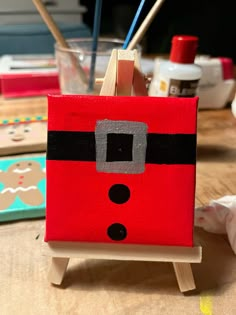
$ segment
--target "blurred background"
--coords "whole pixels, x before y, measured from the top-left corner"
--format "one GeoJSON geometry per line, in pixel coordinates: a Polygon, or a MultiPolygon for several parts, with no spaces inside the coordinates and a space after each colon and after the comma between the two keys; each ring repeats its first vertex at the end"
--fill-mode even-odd
{"type": "MultiPolygon", "coordinates": [[[[171,0],[166,0],[148,30],[142,42],[145,52],[153,54],[160,53],[169,53],[172,36],[178,34],[185,34],[199,36],[199,45],[198,52],[202,54],[208,54],[212,56],[218,56],[231,57],[236,64],[236,38],[235,11],[233,5],[235,1],[231,0],[220,1],[218,0],[200,0],[196,1],[182,0],[177,1],[171,0]]],[[[103,5],[101,31],[102,35],[115,35],[121,38],[125,38],[135,13],[141,0],[104,0],[103,5]]],[[[93,24],[94,6],[95,0],[81,0],[80,3],[88,8],[84,15],[84,21],[91,29],[93,24]]],[[[142,22],[147,13],[156,0],[147,0],[139,22],[142,22]]]]}
{"type": "MultiPolygon", "coordinates": [[[[221,1],[219,0],[200,0],[196,1],[182,0],[177,1],[171,0],[166,0],[145,35],[142,41],[143,49],[144,53],[153,54],[162,54],[169,53],[172,35],[181,34],[195,35],[199,37],[199,42],[198,53],[214,56],[231,57],[236,65],[236,35],[234,1],[230,0],[221,1]]],[[[43,53],[53,52],[54,40],[35,8],[31,0],[23,0],[19,1],[11,0],[0,0],[0,54],[19,53],[43,53]]],[[[55,20],[63,34],[66,38],[77,37],[85,37],[90,35],[93,27],[93,23],[95,4],[95,0],[42,0],[55,20]]],[[[124,39],[126,36],[140,1],[141,0],[103,0],[101,27],[101,36],[107,36],[111,35],[124,39]]],[[[142,22],[147,13],[153,5],[156,0],[146,0],[144,7],[137,26],[142,22]]]]}

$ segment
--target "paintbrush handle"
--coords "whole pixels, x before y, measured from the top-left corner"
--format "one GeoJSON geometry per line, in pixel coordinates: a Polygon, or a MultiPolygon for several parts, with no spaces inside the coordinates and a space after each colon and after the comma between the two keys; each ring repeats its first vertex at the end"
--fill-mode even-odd
{"type": "Polygon", "coordinates": [[[52,17],[47,10],[45,6],[42,2],[41,0],[32,0],[35,6],[40,14],[41,17],[49,29],[55,39],[59,45],[65,48],[67,48],[69,47],[65,39],[58,28],[52,17]]]}
{"type": "Polygon", "coordinates": [[[161,6],[165,0],[157,0],[149,12],[141,25],[138,30],[135,34],[133,38],[130,42],[127,48],[128,49],[130,50],[135,48],[136,45],[140,42],[149,26],[157,13],[161,7],[161,6]]]}
{"type": "MultiPolygon", "coordinates": [[[[60,31],[52,17],[47,10],[45,6],[42,2],[41,0],[32,0],[40,15],[43,20],[52,34],[54,38],[59,45],[64,48],[70,48],[68,44],[60,31]]],[[[71,55],[73,64],[75,65],[78,71],[82,81],[85,83],[87,82],[87,79],[83,69],[79,63],[74,55],[73,54],[71,55]]]]}

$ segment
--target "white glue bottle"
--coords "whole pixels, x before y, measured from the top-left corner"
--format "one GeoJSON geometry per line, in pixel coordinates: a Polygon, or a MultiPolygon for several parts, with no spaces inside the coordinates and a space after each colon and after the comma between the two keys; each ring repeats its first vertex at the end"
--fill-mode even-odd
{"type": "Polygon", "coordinates": [[[162,96],[185,97],[192,97],[197,95],[197,91],[198,83],[201,77],[202,73],[201,67],[193,63],[196,55],[198,43],[198,37],[192,36],[181,35],[177,35],[172,38],[172,45],[170,55],[170,59],[166,61],[161,59],[156,60],[155,68],[152,81],[150,85],[149,92],[149,96],[162,96]]]}

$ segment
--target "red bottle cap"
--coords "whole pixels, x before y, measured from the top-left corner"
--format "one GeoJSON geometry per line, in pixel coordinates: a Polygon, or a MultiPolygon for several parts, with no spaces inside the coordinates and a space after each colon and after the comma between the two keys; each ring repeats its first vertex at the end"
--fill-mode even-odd
{"type": "Polygon", "coordinates": [[[192,36],[181,35],[177,35],[172,38],[172,45],[170,55],[170,61],[178,63],[189,64],[194,63],[194,60],[196,55],[198,43],[198,37],[192,36]]]}
{"type": "Polygon", "coordinates": [[[233,62],[231,58],[230,58],[223,57],[219,58],[222,64],[223,75],[223,79],[225,80],[229,79],[233,79],[234,78],[233,67],[233,62]]]}

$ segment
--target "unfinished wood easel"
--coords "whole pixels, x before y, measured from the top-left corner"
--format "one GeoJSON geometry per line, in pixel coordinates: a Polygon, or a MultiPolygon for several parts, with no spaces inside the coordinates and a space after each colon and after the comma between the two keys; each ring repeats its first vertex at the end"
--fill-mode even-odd
{"type": "MultiPolygon", "coordinates": [[[[192,290],[196,288],[190,263],[200,263],[202,258],[202,248],[199,246],[192,247],[172,246],[141,245],[121,244],[80,242],[54,241],[50,241],[44,244],[43,249],[45,255],[51,257],[51,264],[49,272],[49,281],[54,284],[60,285],[62,281],[68,265],[70,258],[101,259],[111,259],[141,261],[149,261],[172,262],[179,287],[181,292],[192,290]]],[[[100,95],[113,96],[131,95],[142,96],[147,95],[147,90],[145,80],[140,70],[139,58],[136,50],[113,50],[111,56],[102,86],[100,95]]]]}

